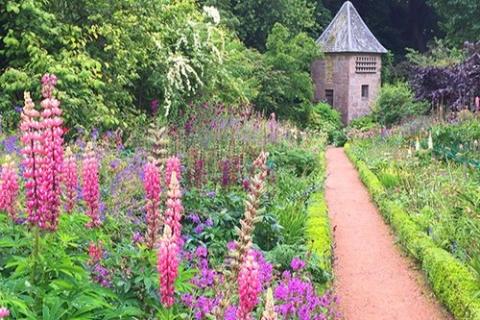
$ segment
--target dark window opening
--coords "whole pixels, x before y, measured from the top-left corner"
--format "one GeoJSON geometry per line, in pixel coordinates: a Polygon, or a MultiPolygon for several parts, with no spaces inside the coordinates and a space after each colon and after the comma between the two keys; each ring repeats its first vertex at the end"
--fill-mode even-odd
{"type": "Polygon", "coordinates": [[[362,98],[368,98],[369,94],[369,86],[367,85],[362,85],[361,88],[361,94],[362,98]]]}
{"type": "Polygon", "coordinates": [[[331,106],[333,106],[334,98],[334,91],[330,89],[326,90],[325,89],[325,94],[326,102],[331,106]]]}

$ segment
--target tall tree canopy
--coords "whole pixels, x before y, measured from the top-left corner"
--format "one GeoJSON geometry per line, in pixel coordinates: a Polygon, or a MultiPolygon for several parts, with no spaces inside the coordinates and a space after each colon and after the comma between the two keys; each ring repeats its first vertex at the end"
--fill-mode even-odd
{"type": "Polygon", "coordinates": [[[430,1],[441,17],[441,27],[446,32],[447,40],[455,45],[459,45],[466,41],[472,41],[472,42],[480,40],[480,1],[476,0],[430,0],[430,1]]]}

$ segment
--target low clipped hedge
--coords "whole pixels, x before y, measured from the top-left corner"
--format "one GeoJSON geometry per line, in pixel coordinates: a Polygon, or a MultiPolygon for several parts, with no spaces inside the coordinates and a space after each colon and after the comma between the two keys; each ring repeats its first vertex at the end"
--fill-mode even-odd
{"type": "Polygon", "coordinates": [[[332,265],[331,263],[332,259],[332,242],[331,231],[327,207],[323,192],[317,192],[311,196],[311,202],[307,210],[308,215],[306,225],[306,238],[312,252],[321,258],[320,266],[322,270],[331,273],[332,265]]]}
{"type": "MultiPolygon", "coordinates": [[[[320,259],[320,268],[330,274],[332,271],[332,238],[330,222],[328,214],[328,210],[323,190],[319,190],[312,194],[309,200],[309,204],[307,210],[306,233],[306,241],[311,251],[317,255],[320,259]]],[[[324,179],[325,165],[325,156],[324,152],[321,152],[318,164],[322,173],[321,179],[324,179]]]]}
{"type": "Polygon", "coordinates": [[[445,250],[436,246],[434,242],[423,232],[419,229],[417,225],[399,204],[386,198],[385,190],[378,178],[368,167],[365,162],[357,158],[351,150],[351,145],[347,144],[344,149],[350,159],[355,165],[363,182],[366,186],[387,222],[393,227],[402,246],[414,257],[419,261],[426,275],[435,294],[458,320],[480,320],[480,298],[476,296],[480,295],[480,283],[470,269],[445,250]]]}

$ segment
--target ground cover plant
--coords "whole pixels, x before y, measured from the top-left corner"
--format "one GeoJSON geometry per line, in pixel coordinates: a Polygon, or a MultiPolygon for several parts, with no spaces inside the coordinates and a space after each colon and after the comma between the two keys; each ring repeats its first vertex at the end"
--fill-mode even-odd
{"type": "Polygon", "coordinates": [[[184,123],[154,125],[124,142],[119,132],[87,132],[64,127],[60,102],[56,97],[56,76],[47,74],[42,79],[42,100],[39,104],[26,92],[18,132],[1,132],[0,175],[0,317],[16,319],[194,319],[333,319],[335,297],[323,288],[330,279],[328,264],[306,241],[309,197],[322,188],[323,167],[320,158],[326,139],[321,133],[316,139],[305,139],[306,133],[278,121],[274,115],[266,120],[248,108],[233,113],[221,105],[202,105],[196,112],[184,117],[184,123]]]}

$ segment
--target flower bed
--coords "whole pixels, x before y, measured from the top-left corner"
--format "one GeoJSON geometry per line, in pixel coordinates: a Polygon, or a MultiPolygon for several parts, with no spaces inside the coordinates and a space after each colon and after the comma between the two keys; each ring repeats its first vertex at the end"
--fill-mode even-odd
{"type": "Polygon", "coordinates": [[[360,150],[353,150],[361,147],[357,145],[346,144],[345,149],[346,153],[358,169],[361,178],[379,207],[386,221],[391,224],[404,248],[419,261],[436,295],[447,307],[457,319],[480,319],[480,301],[477,296],[480,289],[477,275],[463,263],[458,260],[451,254],[437,245],[428,234],[426,234],[412,217],[412,214],[407,213],[397,200],[392,199],[381,180],[372,172],[364,161],[359,158],[360,150]]]}
{"type": "Polygon", "coordinates": [[[4,148],[1,154],[0,203],[0,310],[12,318],[51,319],[207,319],[213,317],[229,319],[273,319],[277,318],[332,319],[335,297],[325,289],[330,279],[330,233],[322,193],[324,166],[317,163],[318,155],[323,154],[325,138],[305,139],[305,133],[276,121],[275,117],[266,120],[248,110],[233,112],[222,106],[206,106],[182,122],[162,128],[155,126],[125,141],[119,132],[77,132],[65,150],[60,105],[54,97],[55,76],[44,77],[44,99],[39,109],[27,96],[22,118],[21,134],[3,135],[4,148]]]}

